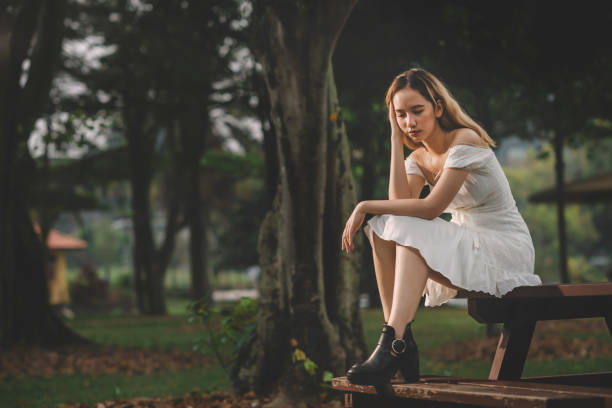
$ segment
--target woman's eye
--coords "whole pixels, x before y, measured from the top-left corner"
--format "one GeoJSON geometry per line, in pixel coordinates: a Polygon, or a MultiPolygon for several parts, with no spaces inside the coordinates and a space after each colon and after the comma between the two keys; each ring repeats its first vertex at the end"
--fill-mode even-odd
{"type": "Polygon", "coordinates": [[[420,114],[424,111],[417,111],[413,112],[416,114],[420,114]]]}

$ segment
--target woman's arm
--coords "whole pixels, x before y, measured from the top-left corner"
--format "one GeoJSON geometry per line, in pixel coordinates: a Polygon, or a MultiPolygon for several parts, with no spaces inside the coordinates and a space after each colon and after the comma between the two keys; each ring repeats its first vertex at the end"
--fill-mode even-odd
{"type": "Polygon", "coordinates": [[[349,252],[354,249],[353,237],[363,222],[367,213],[378,214],[388,214],[408,216],[414,216],[429,219],[433,219],[441,214],[448,206],[458,192],[470,171],[463,169],[449,168],[445,168],[438,182],[434,187],[430,194],[424,199],[403,199],[362,201],[356,206],[348,220],[342,235],[342,250],[349,252]]]}
{"type": "Polygon", "coordinates": [[[404,151],[402,137],[402,132],[397,123],[395,116],[395,112],[392,100],[389,107],[389,120],[391,127],[391,154],[390,165],[389,188],[388,192],[389,200],[414,198],[418,198],[418,195],[423,187],[424,181],[420,176],[412,175],[407,176],[404,161],[404,151]]]}
{"type": "Polygon", "coordinates": [[[433,219],[437,217],[446,209],[457,193],[467,177],[469,171],[464,169],[445,168],[438,182],[427,197],[423,199],[404,199],[376,200],[364,201],[358,204],[364,213],[379,214],[388,214],[410,216],[414,216],[427,219],[433,219]]]}

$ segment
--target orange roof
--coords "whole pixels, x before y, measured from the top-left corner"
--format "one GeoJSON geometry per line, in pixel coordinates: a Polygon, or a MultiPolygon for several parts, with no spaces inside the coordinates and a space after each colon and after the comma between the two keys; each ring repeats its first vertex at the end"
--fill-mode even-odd
{"type": "MultiPolygon", "coordinates": [[[[87,247],[87,243],[82,240],[62,233],[56,230],[51,229],[48,234],[47,240],[46,244],[49,249],[82,249],[87,247]]],[[[38,224],[34,224],[35,233],[40,234],[40,227],[38,224]]]]}

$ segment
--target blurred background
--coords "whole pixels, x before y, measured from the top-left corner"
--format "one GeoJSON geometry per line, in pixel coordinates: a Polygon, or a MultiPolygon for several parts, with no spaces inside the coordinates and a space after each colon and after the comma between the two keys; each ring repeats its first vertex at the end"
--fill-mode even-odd
{"type": "MultiPolygon", "coordinates": [[[[265,73],[250,33],[262,23],[249,0],[83,0],[47,1],[41,9],[32,1],[7,0],[2,6],[2,33],[35,26],[34,37],[22,45],[24,55],[17,81],[6,89],[20,88],[19,113],[27,119],[15,125],[23,143],[18,145],[18,184],[35,230],[45,244],[45,272],[49,303],[65,321],[99,317],[183,315],[188,302],[202,299],[228,306],[243,297],[257,298],[261,271],[258,245],[261,223],[273,204],[275,185],[274,130],[265,73]]],[[[439,0],[424,2],[358,0],[339,34],[331,60],[340,107],[337,113],[346,127],[357,200],[387,199],[390,149],[384,93],[395,75],[415,66],[439,76],[469,115],[482,125],[497,143],[495,153],[509,180],[517,205],[531,232],[536,252],[536,272],[545,283],[608,282],[612,277],[612,75],[612,8],[606,2],[530,1],[497,1],[439,0]]],[[[359,307],[378,313],[380,304],[368,245],[360,247],[359,307]]],[[[365,323],[367,342],[375,342],[377,323],[365,323]]],[[[449,371],[432,359],[430,371],[449,371]]],[[[11,189],[0,192],[10,200],[11,189]]]]}
{"type": "MultiPolygon", "coordinates": [[[[162,276],[166,295],[187,298],[217,291],[255,289],[258,273],[257,234],[271,200],[267,198],[264,135],[270,126],[259,64],[254,59],[244,35],[250,11],[249,2],[112,2],[68,1],[61,54],[43,115],[37,119],[27,143],[37,171],[23,182],[36,188],[31,210],[34,219],[50,232],[50,274],[56,276],[51,301],[77,307],[105,296],[101,306],[118,301],[125,310],[145,312],[135,294],[148,275],[137,276],[135,231],[145,231],[141,257],[161,260],[154,273],[162,276]],[[79,241],[55,244],[56,231],[79,241]]],[[[414,66],[426,68],[444,81],[469,114],[485,127],[497,143],[496,155],[505,170],[520,211],[529,226],[536,250],[536,271],[545,282],[596,282],[609,280],[612,218],[604,194],[565,205],[567,276],[563,277],[557,211],[554,194],[545,202],[530,202],[529,197],[559,182],[555,164],[562,160],[562,184],[612,171],[612,151],[609,66],[611,54],[605,25],[610,13],[605,7],[574,9],[565,2],[495,3],[441,1],[416,4],[388,1],[365,1],[357,3],[339,38],[333,58],[334,75],[351,148],[352,165],[360,199],[386,199],[389,165],[388,127],[383,99],[386,88],[395,74],[414,66]]],[[[371,266],[362,269],[361,291],[378,301],[371,266]]]]}

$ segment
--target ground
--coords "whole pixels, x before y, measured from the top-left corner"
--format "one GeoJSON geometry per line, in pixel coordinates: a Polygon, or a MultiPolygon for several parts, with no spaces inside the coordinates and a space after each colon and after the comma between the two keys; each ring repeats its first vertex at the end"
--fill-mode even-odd
{"type": "MultiPolygon", "coordinates": [[[[229,395],[224,372],[214,360],[192,349],[193,339],[202,334],[202,325],[186,324],[183,316],[83,319],[70,325],[98,345],[93,346],[65,347],[48,350],[40,348],[18,348],[0,351],[0,406],[35,408],[156,408],[263,407],[273,395],[258,396],[251,392],[240,396],[229,395]]],[[[498,339],[484,337],[485,327],[471,319],[464,310],[452,308],[420,309],[415,332],[422,362],[422,373],[486,378],[498,339]]],[[[525,375],[534,376],[564,373],[608,370],[612,359],[612,340],[603,319],[581,319],[577,320],[537,322],[525,375]]],[[[373,349],[379,337],[382,314],[380,310],[363,310],[362,315],[368,346],[373,349]]],[[[331,402],[328,397],[342,397],[333,391],[325,395],[327,403],[322,402],[316,406],[329,408],[343,406],[339,401],[331,402]]]]}

